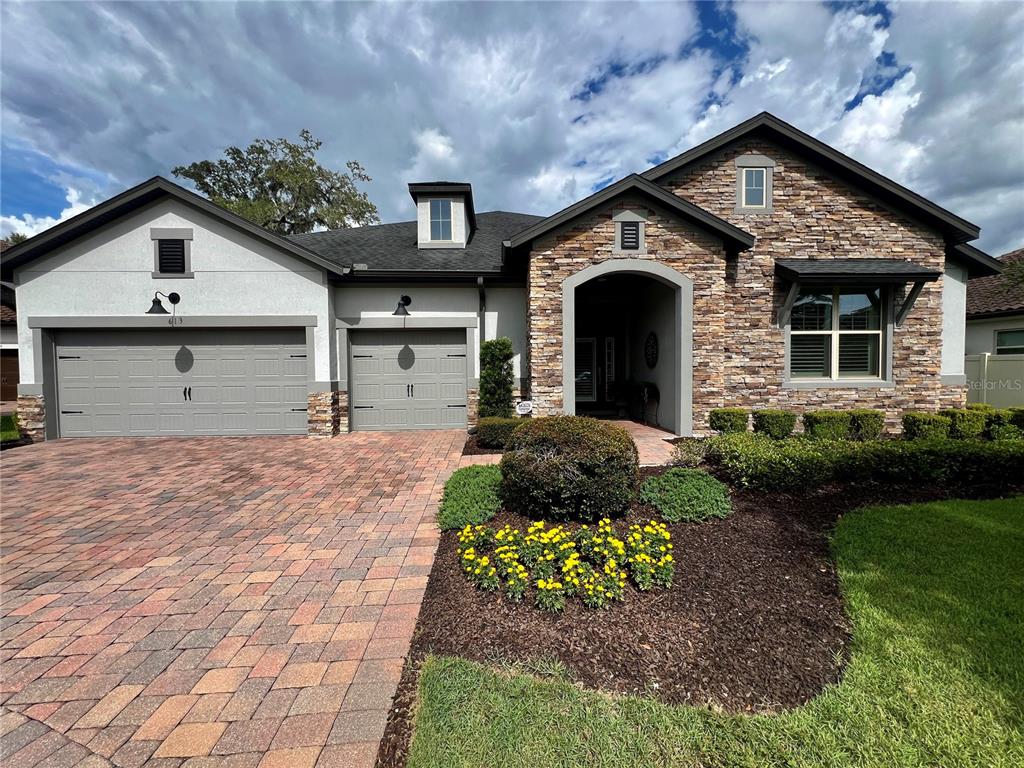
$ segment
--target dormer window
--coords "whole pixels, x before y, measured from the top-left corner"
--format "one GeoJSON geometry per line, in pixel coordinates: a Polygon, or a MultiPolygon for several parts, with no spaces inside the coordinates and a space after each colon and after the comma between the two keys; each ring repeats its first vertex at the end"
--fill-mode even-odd
{"type": "Polygon", "coordinates": [[[772,209],[772,186],[775,163],[771,158],[756,154],[746,154],[736,158],[735,163],[737,170],[736,213],[770,213],[772,209]]]}
{"type": "Polygon", "coordinates": [[[464,249],[472,238],[476,225],[471,185],[461,182],[436,181],[409,184],[409,192],[416,205],[416,237],[417,247],[423,249],[464,249]]]}
{"type": "Polygon", "coordinates": [[[430,199],[430,235],[432,241],[452,241],[452,201],[448,199],[430,199]]]}

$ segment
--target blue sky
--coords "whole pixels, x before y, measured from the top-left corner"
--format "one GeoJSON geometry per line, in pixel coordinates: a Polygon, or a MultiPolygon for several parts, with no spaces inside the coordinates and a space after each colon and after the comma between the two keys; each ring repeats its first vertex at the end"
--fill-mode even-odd
{"type": "Polygon", "coordinates": [[[374,179],[366,188],[387,222],[411,217],[406,182],[442,178],[471,181],[479,208],[550,213],[631,172],[668,158],[762,110],[768,110],[983,227],[982,247],[997,253],[1024,245],[1024,3],[522,3],[357,4],[253,3],[5,3],[0,7],[3,132],[0,160],[0,231],[37,232],[153,175],[259,137],[294,136],[305,126],[324,141],[322,161],[336,167],[358,159],[374,179]]]}

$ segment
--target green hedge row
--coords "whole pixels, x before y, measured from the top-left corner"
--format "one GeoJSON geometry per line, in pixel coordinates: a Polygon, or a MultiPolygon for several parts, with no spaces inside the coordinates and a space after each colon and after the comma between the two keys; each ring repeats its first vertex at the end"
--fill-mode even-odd
{"type": "Polygon", "coordinates": [[[800,490],[816,487],[831,481],[894,484],[898,483],[1001,484],[1024,477],[1024,441],[1014,440],[1000,441],[933,439],[906,441],[863,441],[809,439],[804,437],[776,440],[757,434],[729,434],[709,439],[707,461],[718,468],[725,478],[736,485],[765,490],[800,490]]]}
{"type": "MultiPolygon", "coordinates": [[[[902,415],[903,436],[911,440],[944,438],[963,439],[987,438],[997,440],[1024,438],[1024,408],[1001,410],[982,404],[972,404],[962,409],[947,409],[937,412],[907,412],[902,415]]],[[[802,415],[803,433],[813,439],[869,441],[879,438],[884,430],[885,411],[870,409],[836,410],[822,409],[807,412],[802,415]]],[[[789,437],[793,432],[798,417],[794,413],[777,409],[757,409],[752,412],[753,432],[779,440],[789,437]]],[[[720,434],[746,433],[751,412],[741,408],[720,408],[710,410],[709,426],[720,434]]]]}
{"type": "Polygon", "coordinates": [[[475,465],[456,470],[446,482],[436,519],[438,525],[441,530],[458,530],[468,525],[478,525],[491,518],[502,507],[498,494],[501,478],[501,469],[494,465],[487,466],[475,465]]]}

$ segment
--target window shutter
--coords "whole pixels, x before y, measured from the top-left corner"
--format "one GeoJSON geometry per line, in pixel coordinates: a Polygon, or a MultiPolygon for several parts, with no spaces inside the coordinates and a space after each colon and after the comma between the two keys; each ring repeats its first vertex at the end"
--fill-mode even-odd
{"type": "Polygon", "coordinates": [[[620,250],[639,250],[640,246],[640,222],[632,221],[620,222],[620,250]]]}
{"type": "Polygon", "coordinates": [[[175,274],[185,274],[185,247],[184,240],[178,240],[160,239],[158,243],[158,269],[160,273],[175,274]]]}

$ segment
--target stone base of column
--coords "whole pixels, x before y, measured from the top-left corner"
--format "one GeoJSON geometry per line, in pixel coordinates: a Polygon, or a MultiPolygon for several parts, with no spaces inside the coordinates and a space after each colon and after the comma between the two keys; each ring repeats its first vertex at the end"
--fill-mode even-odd
{"type": "Polygon", "coordinates": [[[19,395],[17,403],[17,419],[19,430],[23,438],[33,442],[40,442],[45,440],[45,405],[44,398],[40,395],[19,395]]]}
{"type": "Polygon", "coordinates": [[[309,393],[308,398],[308,436],[313,437],[331,437],[339,434],[339,392],[325,392],[309,393]]]}

